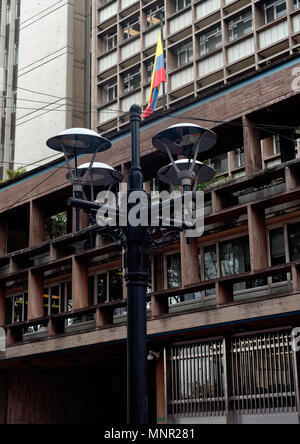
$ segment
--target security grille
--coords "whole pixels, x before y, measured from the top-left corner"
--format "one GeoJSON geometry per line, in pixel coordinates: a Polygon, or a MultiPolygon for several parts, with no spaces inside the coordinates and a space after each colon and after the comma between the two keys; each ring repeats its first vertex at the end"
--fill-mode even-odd
{"type": "Polygon", "coordinates": [[[222,341],[209,342],[178,346],[173,346],[170,351],[171,373],[171,398],[169,403],[170,409],[174,418],[177,416],[184,417],[214,416],[220,416],[225,414],[225,404],[223,378],[223,352],[222,341]]]}
{"type": "Polygon", "coordinates": [[[232,385],[230,398],[231,402],[231,409],[235,412],[241,414],[266,414],[287,413],[296,411],[296,405],[295,386],[293,366],[293,358],[291,344],[291,332],[283,331],[232,338],[230,354],[231,356],[231,367],[230,376],[232,385]]]}
{"type": "Polygon", "coordinates": [[[167,375],[170,379],[169,402],[169,412],[173,417],[175,423],[182,418],[191,418],[214,417],[221,417],[232,412],[234,421],[241,416],[254,415],[264,416],[278,414],[277,418],[297,413],[297,405],[295,389],[294,360],[292,346],[291,331],[283,330],[232,337],[225,341],[221,340],[194,343],[190,344],[174,344],[170,350],[170,364],[167,375]]]}

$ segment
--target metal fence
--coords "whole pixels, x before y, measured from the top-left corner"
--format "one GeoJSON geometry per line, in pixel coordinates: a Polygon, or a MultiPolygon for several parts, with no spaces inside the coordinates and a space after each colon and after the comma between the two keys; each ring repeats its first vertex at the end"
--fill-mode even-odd
{"type": "Polygon", "coordinates": [[[169,398],[169,412],[173,417],[175,423],[177,418],[194,418],[223,416],[227,414],[237,415],[256,415],[289,414],[297,411],[297,405],[295,391],[294,359],[293,357],[291,331],[270,332],[232,337],[226,341],[221,339],[207,342],[201,342],[190,344],[173,345],[170,349],[169,372],[170,381],[169,398]]]}
{"type": "Polygon", "coordinates": [[[296,401],[293,362],[293,357],[291,343],[291,333],[286,331],[281,332],[272,332],[235,338],[232,338],[230,351],[231,363],[232,396],[230,397],[232,410],[238,412],[245,414],[266,414],[287,413],[296,410],[296,401]]]}
{"type": "Polygon", "coordinates": [[[188,417],[213,415],[225,415],[225,405],[223,375],[223,352],[222,341],[215,341],[213,342],[205,342],[190,345],[174,346],[171,349],[171,353],[170,357],[171,363],[171,396],[170,405],[173,416],[179,415],[183,417],[188,416],[188,417]]]}

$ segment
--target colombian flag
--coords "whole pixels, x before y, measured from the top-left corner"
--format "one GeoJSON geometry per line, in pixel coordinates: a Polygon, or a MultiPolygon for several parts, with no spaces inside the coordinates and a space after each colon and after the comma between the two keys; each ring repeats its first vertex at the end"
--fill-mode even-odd
{"type": "Polygon", "coordinates": [[[147,109],[143,112],[142,117],[143,119],[151,115],[156,108],[159,94],[160,87],[161,83],[165,82],[167,81],[166,76],[166,72],[164,62],[164,58],[162,42],[161,33],[159,31],[159,35],[153,72],[151,85],[147,109]]]}

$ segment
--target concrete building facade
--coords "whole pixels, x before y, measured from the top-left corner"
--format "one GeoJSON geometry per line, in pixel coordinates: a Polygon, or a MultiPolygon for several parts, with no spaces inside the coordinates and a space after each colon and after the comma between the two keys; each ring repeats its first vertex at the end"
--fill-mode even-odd
{"type": "MultiPolygon", "coordinates": [[[[255,48],[255,68],[244,78],[243,67],[233,83],[227,82],[196,97],[194,88],[190,98],[177,97],[172,108],[173,94],[168,92],[168,113],[159,111],[141,124],[141,158],[145,187],[149,191],[163,186],[156,179],[157,170],[170,163],[168,157],[152,148],[152,137],[160,131],[179,122],[197,123],[215,131],[218,137],[217,144],[209,155],[199,155],[199,161],[210,161],[217,171],[217,182],[205,188],[205,232],[188,245],[183,237],[168,235],[150,249],[151,274],[148,291],[148,350],[153,359],[148,364],[149,392],[149,416],[151,424],[256,423],[300,423],[300,363],[298,335],[300,324],[299,298],[300,290],[300,263],[299,100],[300,86],[298,81],[300,58],[290,45],[298,39],[289,27],[289,36],[268,44],[269,63],[262,67],[255,48]]],[[[66,203],[73,191],[67,182],[64,162],[54,161],[0,187],[0,324],[7,333],[7,351],[0,361],[0,423],[77,423],[126,424],[126,288],[123,281],[122,247],[109,237],[102,237],[97,226],[89,226],[85,213],[81,215],[81,232],[74,232],[74,218],[66,203]],[[52,230],[50,222],[64,212],[66,217],[63,230],[52,230]]],[[[97,156],[97,161],[105,162],[122,171],[126,179],[130,165],[130,134],[125,114],[118,119],[110,119],[96,128],[105,130],[112,143],[111,149],[97,156]]],[[[262,26],[265,31],[299,15],[300,9],[291,10],[295,2],[269,1],[264,14],[272,22],[262,26]]],[[[225,11],[243,17],[249,1],[228,2],[215,12],[207,9],[208,22],[225,11]]],[[[144,6],[138,2],[116,12],[119,21],[141,12],[144,6]]],[[[188,11],[207,2],[185,3],[188,11]]],[[[95,8],[94,21],[102,10],[115,2],[95,8]]],[[[251,2],[251,10],[263,7],[261,2],[251,2]]],[[[101,81],[92,86],[101,95],[101,81]]],[[[117,64],[117,76],[122,76],[122,64],[117,64]]],[[[114,13],[110,25],[119,24],[114,13]]],[[[118,55],[126,44],[117,44],[118,55]]],[[[99,98],[100,113],[103,102],[99,98]]],[[[111,26],[106,22],[104,31],[111,26]]]]}
{"type": "Polygon", "coordinates": [[[70,127],[90,127],[90,121],[90,72],[89,68],[90,58],[90,2],[85,0],[70,2],[63,0],[55,2],[44,0],[38,3],[2,1],[2,31],[1,44],[9,47],[7,60],[3,54],[1,64],[7,63],[7,100],[2,107],[2,113],[7,113],[2,132],[5,162],[11,161],[10,167],[17,168],[23,165],[28,169],[32,168],[31,163],[40,164],[47,161],[52,154],[44,145],[43,140],[49,135],[70,127]],[[10,5],[11,21],[7,28],[4,19],[10,15],[5,9],[10,5]],[[14,34],[15,22],[19,32],[14,34]],[[14,35],[16,35],[17,41],[14,46],[14,35]],[[5,31],[8,35],[5,41],[5,31]],[[17,13],[17,21],[14,20],[17,13]]]}
{"type": "Polygon", "coordinates": [[[20,0],[11,0],[7,1],[2,0],[0,4],[0,97],[1,104],[0,111],[0,133],[1,137],[0,146],[0,177],[2,178],[4,172],[8,169],[13,167],[15,155],[15,136],[16,114],[17,80],[19,41],[20,9],[20,0]]]}

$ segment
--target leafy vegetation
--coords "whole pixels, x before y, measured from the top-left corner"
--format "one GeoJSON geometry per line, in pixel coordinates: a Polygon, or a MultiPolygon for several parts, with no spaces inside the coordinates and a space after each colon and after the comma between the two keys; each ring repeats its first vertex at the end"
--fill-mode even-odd
{"type": "Polygon", "coordinates": [[[62,236],[66,234],[67,234],[67,215],[66,211],[61,213],[57,214],[47,219],[45,229],[46,234],[48,235],[50,239],[54,239],[62,236]]]}
{"type": "Polygon", "coordinates": [[[3,180],[0,181],[0,183],[4,183],[8,181],[16,178],[26,173],[27,172],[25,167],[20,167],[15,170],[10,169],[6,170],[6,172],[7,178],[3,180]]]}

